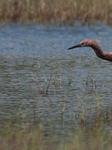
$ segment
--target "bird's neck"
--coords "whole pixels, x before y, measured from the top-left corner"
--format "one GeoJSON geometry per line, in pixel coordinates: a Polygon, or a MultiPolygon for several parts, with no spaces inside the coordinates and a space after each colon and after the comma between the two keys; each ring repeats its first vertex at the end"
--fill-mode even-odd
{"type": "Polygon", "coordinates": [[[100,48],[95,45],[91,46],[91,47],[95,52],[98,57],[101,58],[104,56],[104,51],[100,49],[102,48],[100,48]]]}
{"type": "Polygon", "coordinates": [[[112,61],[112,54],[104,51],[99,47],[98,48],[96,44],[95,46],[91,46],[91,47],[95,52],[98,57],[102,59],[109,60],[107,61],[112,61]]]}

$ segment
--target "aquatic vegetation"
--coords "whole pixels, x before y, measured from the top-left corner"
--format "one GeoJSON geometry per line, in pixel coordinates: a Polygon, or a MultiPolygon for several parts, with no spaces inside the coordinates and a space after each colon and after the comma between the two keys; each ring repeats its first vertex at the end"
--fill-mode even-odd
{"type": "Polygon", "coordinates": [[[106,1],[104,0],[98,0],[100,1],[94,0],[56,0],[58,1],[52,0],[6,0],[0,0],[0,21],[3,22],[16,22],[14,21],[20,22],[24,22],[28,21],[35,22],[39,22],[43,23],[47,22],[54,23],[59,23],[63,24],[67,23],[73,25],[76,20],[80,20],[82,23],[83,24],[86,22],[95,22],[95,21],[112,24],[112,4],[111,0],[106,1]]]}
{"type": "MultiPolygon", "coordinates": [[[[91,74],[91,72],[88,72],[86,81],[85,82],[85,94],[84,94],[82,99],[75,100],[78,102],[76,103],[75,104],[75,109],[73,115],[71,112],[69,115],[71,119],[69,120],[72,120],[76,126],[80,124],[85,125],[83,126],[88,126],[91,128],[93,128],[95,126],[99,127],[99,126],[108,122],[108,125],[111,126],[112,116],[111,117],[112,109],[111,105],[105,105],[106,101],[106,99],[102,102],[101,100],[100,93],[98,93],[97,88],[96,82],[94,81],[93,70],[91,74]],[[87,100],[88,93],[91,94],[91,101],[95,101],[92,105],[88,107],[87,100]],[[92,98],[93,96],[93,100],[92,98]]],[[[66,92],[70,87],[74,81],[72,81],[75,75],[76,74],[72,75],[72,74],[74,71],[75,70],[70,71],[68,77],[69,75],[68,81],[66,76],[62,76],[60,69],[61,70],[60,66],[57,67],[57,64],[56,66],[52,67],[48,77],[45,77],[45,79],[43,82],[39,76],[39,70],[41,70],[41,66],[37,71],[37,73],[36,75],[32,73],[31,76],[30,85],[35,87],[37,95],[38,95],[37,99],[38,99],[35,104],[35,106],[34,113],[36,117],[36,113],[37,105],[38,101],[44,97],[48,98],[48,102],[51,99],[55,92],[55,97],[57,97],[60,95],[62,103],[61,108],[60,117],[64,122],[64,113],[68,114],[69,112],[66,110],[70,108],[67,105],[66,96],[67,98],[66,92]],[[64,83],[65,81],[66,83],[66,84],[64,83]]],[[[42,117],[43,112],[41,113],[41,117],[37,117],[40,118],[42,117]]],[[[74,98],[72,94],[72,99],[74,98]]],[[[71,90],[73,90],[72,87],[71,90]]],[[[52,103],[51,100],[50,103],[52,103]]]]}
{"type": "Polygon", "coordinates": [[[105,150],[105,147],[107,150],[111,150],[112,144],[112,136],[111,131],[109,132],[102,127],[98,128],[99,127],[94,127],[91,131],[90,129],[84,127],[74,129],[76,130],[69,131],[70,138],[67,141],[65,140],[67,135],[65,135],[64,139],[57,143],[56,141],[57,141],[58,136],[56,133],[54,134],[49,135],[44,133],[42,127],[43,127],[41,123],[38,123],[38,126],[34,128],[31,128],[29,125],[29,128],[23,128],[23,126],[19,124],[19,126],[13,126],[13,123],[12,125],[11,120],[9,120],[0,133],[0,144],[1,150],[10,150],[8,149],[15,150],[27,150],[31,149],[35,150],[39,149],[44,150],[68,150],[68,149],[72,150],[76,149],[79,150],[81,149],[86,150],[87,148],[91,150],[92,149],[105,150]]]}
{"type": "MultiPolygon", "coordinates": [[[[64,150],[71,149],[86,149],[97,149],[101,150],[105,149],[105,146],[108,150],[111,148],[112,144],[111,123],[112,125],[112,106],[106,104],[105,106],[106,100],[101,103],[101,97],[97,90],[96,84],[94,78],[93,72],[88,72],[87,77],[85,81],[85,88],[86,92],[82,99],[75,100],[74,102],[76,107],[71,111],[69,109],[69,105],[66,99],[66,92],[63,91],[72,87],[75,72],[73,76],[74,69],[70,70],[67,78],[65,73],[64,77],[61,71],[61,67],[59,63],[55,65],[51,65],[51,69],[47,70],[49,71],[48,75],[44,74],[45,78],[41,78],[40,72],[43,71],[40,63],[38,61],[38,67],[36,72],[32,72],[30,77],[31,95],[31,100],[35,100],[29,104],[34,103],[31,110],[28,105],[24,108],[25,100],[18,109],[18,111],[14,116],[7,119],[5,118],[1,125],[0,140],[0,145],[1,149],[5,150],[12,149],[10,150],[17,149],[34,149],[32,150],[39,149],[45,150],[50,149],[64,150]],[[56,112],[58,115],[53,116],[49,121],[47,115],[49,116],[53,109],[59,105],[52,107],[54,104],[52,96],[59,98],[60,94],[60,104],[58,110],[61,112],[56,112]],[[96,101],[87,107],[88,103],[86,99],[88,92],[94,96],[96,101]],[[50,109],[45,112],[46,107],[47,103],[50,109]],[[61,125],[63,127],[59,130],[57,126],[61,125]],[[60,135],[61,129],[63,135],[60,139],[60,135]],[[45,107],[42,105],[47,101],[45,107]],[[35,97],[33,91],[36,91],[35,97]],[[38,104],[41,100],[41,105],[38,104]],[[48,100],[44,101],[44,99],[45,98],[48,100]]],[[[74,98],[72,95],[72,99],[74,98]]]]}

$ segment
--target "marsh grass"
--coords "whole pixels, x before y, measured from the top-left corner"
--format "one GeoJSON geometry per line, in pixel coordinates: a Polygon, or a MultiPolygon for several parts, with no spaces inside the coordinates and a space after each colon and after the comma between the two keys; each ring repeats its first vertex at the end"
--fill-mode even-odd
{"type": "Polygon", "coordinates": [[[7,126],[3,128],[1,133],[0,134],[0,149],[3,150],[23,150],[34,149],[32,150],[41,149],[52,149],[52,140],[48,142],[46,143],[48,144],[45,144],[44,139],[45,139],[43,133],[42,129],[38,127],[34,129],[35,128],[30,129],[32,128],[23,128],[23,125],[21,124],[16,124],[16,126],[15,126],[11,123],[11,119],[10,121],[7,121],[7,126]]]}
{"type": "MultiPolygon", "coordinates": [[[[22,110],[24,103],[18,108],[18,111],[14,118],[6,119],[2,124],[0,135],[0,150],[27,150],[31,149],[35,150],[39,149],[44,150],[69,150],[67,149],[74,150],[74,149],[81,150],[85,150],[89,149],[92,150],[96,149],[101,150],[111,150],[112,144],[112,132],[111,128],[112,122],[112,106],[105,105],[105,101],[100,105],[101,98],[99,93],[96,90],[96,84],[94,78],[93,72],[89,72],[86,79],[85,84],[85,90],[90,89],[91,93],[93,93],[96,98],[96,101],[89,110],[87,107],[87,103],[85,95],[83,99],[79,99],[77,103],[76,112],[75,110],[75,115],[69,114],[70,120],[72,123],[68,123],[71,127],[71,124],[74,123],[74,127],[68,129],[70,130],[66,134],[67,128],[64,124],[65,120],[66,122],[65,113],[70,113],[67,109],[68,105],[65,99],[62,104],[60,113],[58,113],[58,117],[56,116],[48,123],[46,119],[46,126],[52,130],[51,133],[45,133],[45,124],[41,121],[44,113],[43,108],[39,114],[37,110],[38,108],[38,102],[45,97],[49,100],[52,95],[51,92],[57,90],[59,95],[61,96],[65,86],[68,88],[73,85],[73,80],[75,73],[73,76],[73,71],[69,72],[68,77],[62,76],[60,65],[52,67],[51,65],[51,71],[49,68],[49,75],[45,77],[45,81],[41,81],[41,76],[39,76],[41,69],[42,69],[40,63],[36,73],[31,74],[30,82],[31,86],[35,86],[37,96],[34,102],[34,108],[30,113],[29,109],[23,113],[22,110]],[[63,129],[65,132],[64,136],[58,143],[56,139],[60,138],[54,126],[60,117],[60,124],[63,124],[63,129]],[[63,81],[63,77],[67,84],[65,85],[63,81]],[[40,90],[41,88],[42,86],[42,90],[40,90]]],[[[50,101],[51,105],[54,101],[50,101]]],[[[49,101],[46,102],[49,103],[49,101]]]]}
{"type": "Polygon", "coordinates": [[[68,143],[64,144],[64,142],[61,146],[61,149],[68,150],[66,149],[75,150],[73,149],[82,150],[96,150],[94,149],[102,150],[106,150],[104,149],[110,150],[112,145],[111,143],[112,141],[111,137],[111,133],[109,133],[102,128],[97,129],[93,129],[95,130],[88,132],[90,131],[88,131],[83,128],[82,130],[82,128],[72,133],[74,134],[71,141],[68,143]]]}
{"type": "Polygon", "coordinates": [[[83,24],[86,22],[90,23],[91,22],[100,21],[98,22],[108,23],[112,24],[112,1],[110,0],[107,1],[103,0],[98,0],[100,1],[94,0],[56,0],[58,1],[52,0],[6,0],[0,0],[0,21],[3,22],[30,22],[28,21],[35,22],[39,22],[43,23],[47,22],[54,23],[58,23],[65,24],[65,23],[73,25],[76,20],[80,20],[82,23],[83,24]]]}
{"type": "Polygon", "coordinates": [[[23,128],[20,124],[16,126],[13,126],[10,119],[10,121],[7,121],[7,126],[4,126],[4,127],[0,133],[0,149],[3,150],[27,150],[31,149],[35,150],[39,149],[44,150],[69,150],[67,149],[74,150],[74,149],[81,150],[88,150],[86,149],[92,150],[96,149],[101,150],[111,150],[112,144],[112,131],[108,132],[103,126],[99,127],[95,127],[91,130],[88,129],[90,128],[80,127],[71,131],[72,130],[69,131],[71,136],[69,140],[67,141],[62,139],[60,143],[57,143],[56,140],[57,135],[55,132],[55,135],[50,135],[49,140],[45,141],[46,137],[42,129],[43,128],[38,127],[32,128],[23,128]]]}
{"type": "MultiPolygon", "coordinates": [[[[91,74],[91,72],[88,72],[86,81],[85,82],[85,93],[83,99],[78,99],[77,106],[77,107],[75,111],[75,115],[70,117],[72,117],[75,119],[73,119],[76,125],[78,125],[80,124],[86,127],[94,128],[95,126],[100,127],[100,125],[108,123],[109,126],[111,126],[112,120],[112,108],[108,103],[108,107],[106,104],[105,106],[106,100],[106,98],[101,104],[100,100],[101,101],[100,95],[97,91],[97,88],[95,80],[94,82],[93,70],[91,74]],[[92,93],[96,100],[96,103],[92,104],[92,107],[89,109],[88,110],[87,105],[86,96],[88,95],[88,91],[91,95],[92,93]]],[[[35,119],[37,106],[40,99],[45,96],[49,99],[48,100],[52,97],[52,93],[56,93],[55,94],[56,97],[59,93],[61,97],[63,92],[65,94],[67,92],[63,91],[66,90],[65,87],[68,88],[72,85],[73,80],[75,76],[75,74],[73,74],[74,70],[73,69],[70,73],[69,71],[68,77],[63,76],[62,75],[60,69],[61,69],[59,65],[57,67],[57,65],[53,68],[52,66],[48,77],[45,77],[45,81],[44,79],[43,83],[39,77],[39,71],[41,68],[40,66],[38,70],[36,75],[32,73],[30,83],[34,85],[35,84],[36,93],[40,94],[39,95],[37,99],[39,99],[35,102],[34,117],[34,121],[35,119]],[[64,82],[64,80],[67,84],[65,86],[64,82]],[[57,93],[54,92],[56,91],[57,93]],[[68,81],[67,79],[68,78],[68,81]]],[[[64,114],[67,110],[68,109],[67,102],[66,102],[63,97],[61,108],[60,118],[63,120],[64,116],[64,114]]],[[[42,111],[40,116],[38,117],[39,119],[42,117],[43,113],[43,111],[42,111]]]]}

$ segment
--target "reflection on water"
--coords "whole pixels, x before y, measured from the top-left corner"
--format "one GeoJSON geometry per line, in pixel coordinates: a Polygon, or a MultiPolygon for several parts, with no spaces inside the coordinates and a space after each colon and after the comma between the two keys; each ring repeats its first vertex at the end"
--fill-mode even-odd
{"type": "MultiPolygon", "coordinates": [[[[100,99],[100,105],[111,106],[112,88],[111,79],[112,73],[111,62],[105,61],[97,58],[95,54],[91,48],[86,48],[67,51],[67,48],[74,45],[78,43],[85,38],[96,39],[100,40],[101,43],[104,50],[110,52],[112,45],[112,28],[107,26],[101,25],[91,25],[90,27],[84,26],[68,27],[70,26],[51,26],[45,27],[38,25],[5,25],[0,30],[0,97],[0,121],[7,117],[13,116],[14,118],[17,114],[19,109],[21,108],[21,113],[25,114],[26,113],[34,114],[35,104],[37,105],[36,110],[36,115],[37,121],[40,116],[40,120],[45,124],[49,122],[54,122],[55,130],[62,134],[63,134],[63,127],[61,115],[62,115],[62,110],[64,110],[63,118],[64,122],[64,126],[71,129],[74,124],[74,120],[71,119],[75,114],[77,110],[78,102],[83,100],[83,103],[86,103],[86,106],[89,110],[96,102],[98,96],[100,99]],[[45,94],[49,81],[51,72],[52,73],[47,95],[45,94]],[[44,96],[39,95],[44,89],[44,96]],[[70,79],[72,79],[70,85],[69,84],[70,79]]],[[[45,126],[46,131],[50,130],[50,126],[45,126]]]]}

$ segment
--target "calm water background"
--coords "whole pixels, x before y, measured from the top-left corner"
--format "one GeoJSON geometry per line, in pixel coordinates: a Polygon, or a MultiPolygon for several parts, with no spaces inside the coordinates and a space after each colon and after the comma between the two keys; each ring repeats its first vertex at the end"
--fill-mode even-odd
{"type": "MultiPolygon", "coordinates": [[[[80,42],[82,40],[86,38],[95,39],[99,40],[101,44],[103,49],[108,52],[112,52],[112,27],[101,24],[93,25],[89,26],[82,26],[78,24],[74,27],[66,26],[60,26],[56,25],[52,26],[32,25],[9,25],[1,26],[0,31],[0,121],[0,125],[3,126],[3,120],[10,117],[15,119],[17,117],[18,113],[23,115],[23,118],[27,118],[27,114],[34,116],[34,111],[36,107],[36,121],[41,121],[44,126],[46,134],[48,134],[53,131],[57,133],[61,136],[66,135],[68,129],[74,128],[75,122],[74,117],[77,111],[77,107],[79,102],[83,102],[83,107],[87,107],[88,110],[92,108],[96,105],[98,98],[100,101],[100,106],[111,107],[112,103],[112,63],[107,61],[102,60],[96,57],[94,51],[90,48],[79,48],[69,51],[66,49],[69,47],[80,42]],[[48,94],[41,95],[39,90],[42,86],[46,88],[46,84],[49,82],[50,75],[52,69],[52,75],[50,84],[48,94]],[[55,75],[57,80],[58,84],[56,87],[53,83],[55,80],[55,75]],[[70,87],[68,82],[71,76],[73,77],[70,87]],[[62,116],[62,112],[64,109],[63,118],[62,116]],[[35,81],[38,77],[38,83],[35,81]]],[[[93,119],[91,115],[91,120],[93,119]]]]}

